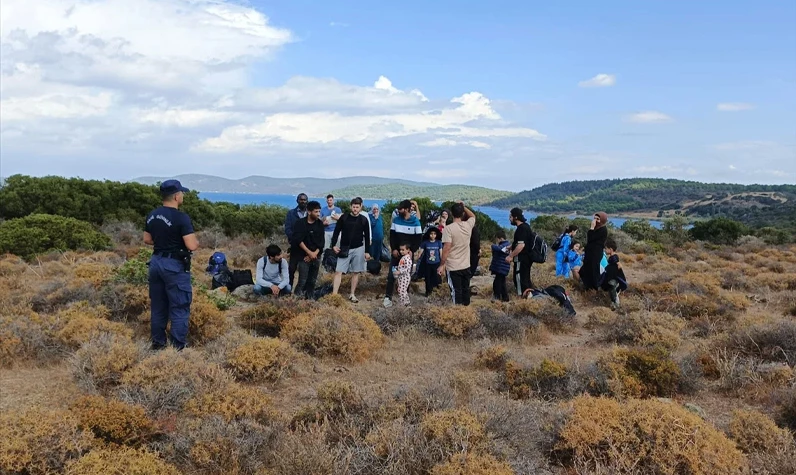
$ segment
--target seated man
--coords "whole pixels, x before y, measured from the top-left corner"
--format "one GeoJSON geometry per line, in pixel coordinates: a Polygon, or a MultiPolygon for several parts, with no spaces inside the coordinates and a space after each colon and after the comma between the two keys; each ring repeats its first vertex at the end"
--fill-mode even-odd
{"type": "Polygon", "coordinates": [[[274,244],[270,244],[266,250],[266,255],[258,260],[257,265],[254,292],[263,295],[274,295],[278,296],[287,295],[291,293],[288,264],[283,261],[281,248],[274,244]]]}

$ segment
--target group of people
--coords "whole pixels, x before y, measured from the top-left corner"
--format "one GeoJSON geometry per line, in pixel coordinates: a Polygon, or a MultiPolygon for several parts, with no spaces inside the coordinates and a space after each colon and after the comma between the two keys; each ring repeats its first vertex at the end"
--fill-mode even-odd
{"type": "MultiPolygon", "coordinates": [[[[283,230],[290,246],[288,263],[284,262],[282,249],[276,244],[268,244],[265,255],[257,263],[254,291],[262,295],[283,296],[291,293],[304,297],[313,296],[324,252],[333,253],[336,259],[333,293],[338,293],[343,272],[352,274],[349,301],[357,303],[356,291],[359,275],[365,272],[369,261],[381,259],[384,239],[384,225],[379,206],[374,204],[368,213],[363,211],[363,199],[355,198],[350,201],[350,211],[343,213],[331,195],[327,195],[325,208],[302,193],[298,195],[296,207],[287,212],[283,230]]],[[[423,227],[419,206],[415,201],[403,200],[397,206],[391,217],[389,232],[389,263],[383,306],[391,307],[396,289],[401,305],[410,306],[408,290],[413,274],[425,280],[426,297],[446,280],[455,304],[470,305],[470,282],[476,271],[481,253],[476,214],[459,201],[423,227]]],[[[149,293],[151,301],[151,336],[153,349],[165,348],[169,340],[178,350],[186,347],[192,291],[190,271],[192,254],[199,246],[190,218],[178,209],[187,190],[178,180],[166,180],[159,186],[164,203],[147,216],[143,241],[155,247],[149,266],[149,293]]],[[[610,292],[613,306],[619,306],[619,293],[628,287],[618,256],[616,243],[608,238],[606,213],[598,213],[593,216],[582,257],[575,239],[578,228],[570,225],[563,233],[556,254],[556,274],[565,277],[577,274],[586,289],[602,289],[610,292]]],[[[495,299],[509,301],[507,279],[513,263],[513,276],[517,294],[524,296],[533,289],[531,271],[540,237],[534,233],[519,207],[510,211],[509,220],[516,229],[511,243],[499,229],[492,245],[492,261],[488,270],[494,275],[493,294],[495,299]]]]}

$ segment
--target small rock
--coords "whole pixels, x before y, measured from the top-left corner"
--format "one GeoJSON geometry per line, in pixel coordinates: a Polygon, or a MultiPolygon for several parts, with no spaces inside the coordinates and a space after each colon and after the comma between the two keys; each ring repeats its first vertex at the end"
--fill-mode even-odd
{"type": "Polygon", "coordinates": [[[687,410],[697,415],[701,418],[704,419],[706,418],[706,414],[704,410],[699,406],[695,404],[689,403],[685,403],[684,406],[687,410]]]}
{"type": "Polygon", "coordinates": [[[231,294],[235,296],[242,300],[247,301],[255,301],[259,299],[258,295],[253,292],[254,285],[244,285],[236,288],[231,294]]]}

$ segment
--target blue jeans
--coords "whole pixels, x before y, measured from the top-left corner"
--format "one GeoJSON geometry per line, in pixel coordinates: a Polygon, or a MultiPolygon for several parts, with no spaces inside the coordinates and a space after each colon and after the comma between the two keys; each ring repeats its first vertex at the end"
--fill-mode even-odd
{"type": "Polygon", "coordinates": [[[151,336],[153,347],[160,348],[167,346],[166,327],[171,322],[169,333],[171,344],[178,349],[184,348],[187,344],[190,310],[192,298],[191,276],[189,272],[185,272],[183,263],[176,259],[153,255],[149,265],[149,294],[151,302],[151,336]]]}

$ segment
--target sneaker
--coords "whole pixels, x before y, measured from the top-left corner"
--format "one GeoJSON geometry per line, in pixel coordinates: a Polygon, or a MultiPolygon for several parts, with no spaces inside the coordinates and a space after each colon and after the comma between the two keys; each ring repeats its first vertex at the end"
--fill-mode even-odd
{"type": "Polygon", "coordinates": [[[348,300],[353,303],[357,303],[359,302],[358,298],[354,295],[353,294],[349,296],[348,300]]]}
{"type": "Polygon", "coordinates": [[[390,298],[389,297],[385,297],[383,301],[383,306],[386,308],[392,307],[393,304],[390,298]]]}

